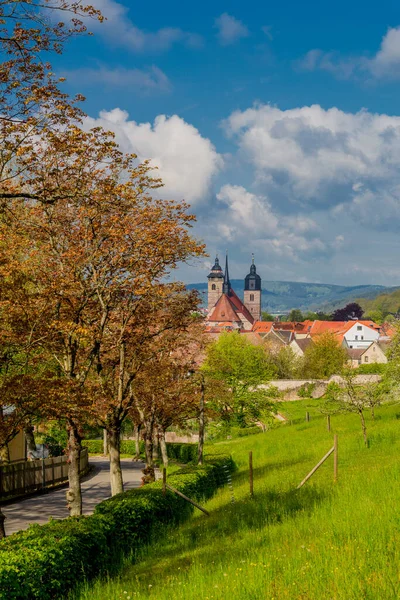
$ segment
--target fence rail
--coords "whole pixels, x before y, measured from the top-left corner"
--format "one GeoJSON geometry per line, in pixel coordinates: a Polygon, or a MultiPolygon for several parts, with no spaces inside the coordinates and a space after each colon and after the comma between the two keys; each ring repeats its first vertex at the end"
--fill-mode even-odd
{"type": "MultiPolygon", "coordinates": [[[[61,456],[59,457],[53,457],[31,461],[27,461],[6,465],[0,467],[0,498],[13,495],[18,495],[30,493],[47,487],[47,486],[67,481],[68,477],[67,456],[61,456]]],[[[80,472],[82,472],[88,467],[88,448],[83,448],[81,452],[80,461],[80,472]]]]}

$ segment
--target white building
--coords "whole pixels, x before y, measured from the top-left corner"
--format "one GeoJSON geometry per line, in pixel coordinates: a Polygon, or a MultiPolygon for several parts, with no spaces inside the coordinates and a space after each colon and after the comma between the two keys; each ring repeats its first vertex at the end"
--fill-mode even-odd
{"type": "Polygon", "coordinates": [[[380,328],[375,323],[368,321],[355,321],[347,330],[343,335],[343,345],[349,348],[360,349],[368,348],[373,342],[377,342],[380,336],[380,328]]]}

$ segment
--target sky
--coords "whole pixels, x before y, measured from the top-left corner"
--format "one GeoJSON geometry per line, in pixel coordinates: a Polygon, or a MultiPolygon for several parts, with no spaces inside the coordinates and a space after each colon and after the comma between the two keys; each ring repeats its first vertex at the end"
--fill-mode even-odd
{"type": "Polygon", "coordinates": [[[140,159],[150,159],[165,184],[160,193],[164,198],[185,199],[198,219],[192,233],[206,243],[209,258],[193,261],[179,269],[176,277],[188,283],[205,280],[217,252],[222,258],[228,250],[231,278],[242,278],[248,272],[253,252],[262,280],[285,280],[353,285],[365,284],[400,285],[400,6],[394,0],[333,2],[287,0],[277,3],[208,0],[198,3],[183,1],[135,3],[124,0],[90,0],[106,17],[105,23],[87,23],[94,36],[77,38],[69,42],[65,53],[53,62],[56,73],[66,77],[66,91],[86,96],[87,126],[101,125],[113,131],[123,150],[136,153],[140,159]]]}

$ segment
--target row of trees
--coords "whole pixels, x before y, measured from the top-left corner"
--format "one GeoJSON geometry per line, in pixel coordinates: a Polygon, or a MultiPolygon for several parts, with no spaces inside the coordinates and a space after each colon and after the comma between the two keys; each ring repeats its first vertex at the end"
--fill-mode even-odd
{"type": "Polygon", "coordinates": [[[0,449],[5,459],[8,444],[22,426],[30,430],[33,420],[64,419],[68,432],[69,489],[67,497],[71,516],[80,514],[82,505],[79,480],[79,460],[83,424],[90,423],[104,428],[108,433],[112,495],[123,490],[119,450],[121,426],[128,417],[145,432],[147,461],[152,462],[152,441],[156,427],[162,436],[171,422],[178,423],[197,415],[200,387],[196,377],[187,377],[194,370],[201,343],[195,312],[198,306],[197,294],[187,292],[182,284],[168,282],[169,274],[179,263],[204,255],[204,246],[189,234],[194,219],[184,202],[158,200],[156,192],[162,181],[153,178],[149,163],[139,164],[135,155],[123,154],[111,133],[97,127],[88,131],[82,125],[84,114],[77,104],[81,97],[72,99],[62,92],[46,59],[49,52],[61,52],[68,37],[87,32],[83,18],[103,19],[97,10],[78,1],[44,0],[39,5],[19,0],[0,0],[0,46],[2,57],[0,88],[0,202],[0,327],[0,449]],[[69,23],[57,22],[56,12],[68,19],[69,23]]]}

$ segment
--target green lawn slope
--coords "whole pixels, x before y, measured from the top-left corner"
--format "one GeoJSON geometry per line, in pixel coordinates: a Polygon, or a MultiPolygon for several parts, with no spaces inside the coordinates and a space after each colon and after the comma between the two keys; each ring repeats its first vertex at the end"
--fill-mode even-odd
{"type": "Polygon", "coordinates": [[[160,600],[298,600],[379,600],[400,598],[399,566],[400,562],[400,406],[385,406],[378,409],[375,421],[368,417],[369,448],[364,447],[358,419],[354,414],[331,417],[332,431],[328,434],[325,418],[318,412],[318,401],[284,403],[279,410],[293,421],[263,434],[219,443],[207,450],[230,452],[239,467],[233,478],[235,503],[231,503],[231,492],[227,486],[204,506],[212,513],[209,518],[198,512],[183,526],[165,532],[141,553],[135,565],[128,565],[118,578],[99,582],[81,593],[81,600],[155,599],[160,600]],[[334,432],[339,435],[339,481],[333,484],[333,457],[329,458],[309,482],[299,492],[294,489],[332,445],[334,432]],[[248,453],[253,450],[255,498],[249,498],[248,471],[248,453]],[[311,422],[304,422],[306,409],[310,414],[311,422]]]}

